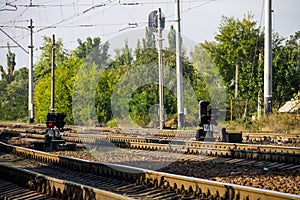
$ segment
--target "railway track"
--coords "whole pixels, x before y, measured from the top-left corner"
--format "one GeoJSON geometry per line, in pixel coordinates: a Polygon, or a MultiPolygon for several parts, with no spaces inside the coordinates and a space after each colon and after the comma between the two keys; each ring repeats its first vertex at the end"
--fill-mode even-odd
{"type": "Polygon", "coordinates": [[[22,187],[21,186],[14,183],[10,182],[6,180],[0,179],[0,199],[10,199],[29,200],[54,200],[58,199],[54,197],[49,197],[48,195],[22,187]]]}
{"type": "MultiPolygon", "coordinates": [[[[195,130],[168,130],[146,129],[114,128],[92,127],[82,127],[68,126],[64,135],[71,137],[78,134],[82,133],[86,134],[99,135],[117,135],[121,136],[134,137],[145,137],[154,139],[167,140],[195,140],[195,130]]],[[[300,131],[298,134],[276,133],[269,132],[265,131],[266,132],[243,132],[242,137],[243,143],[248,144],[277,145],[275,146],[289,146],[300,147],[300,131]]],[[[3,130],[21,133],[33,133],[44,134],[46,129],[45,125],[41,125],[37,124],[33,125],[32,124],[16,123],[6,123],[2,122],[0,125],[0,131],[3,130]]],[[[217,133],[214,137],[218,137],[217,133]]]]}
{"type": "MultiPolygon", "coordinates": [[[[270,162],[275,162],[291,164],[300,164],[300,147],[292,147],[268,145],[248,144],[239,144],[215,142],[204,142],[187,140],[169,139],[148,138],[142,136],[136,137],[130,136],[106,134],[107,133],[101,134],[93,132],[77,133],[62,133],[62,137],[66,142],[77,143],[93,146],[96,148],[100,146],[103,147],[118,147],[132,149],[156,151],[172,152],[186,154],[206,155],[218,157],[223,157],[241,159],[270,162]]],[[[30,133],[27,129],[23,133],[19,133],[14,130],[10,130],[6,132],[3,130],[1,135],[10,137],[17,136],[21,138],[27,138],[24,140],[14,140],[13,144],[31,144],[37,140],[44,141],[44,134],[33,130],[30,133]]]]}
{"type": "Polygon", "coordinates": [[[94,162],[62,156],[56,155],[3,143],[0,143],[0,149],[8,158],[10,164],[14,162],[14,166],[7,166],[1,163],[0,168],[1,177],[8,179],[16,180],[20,185],[30,185],[34,189],[56,197],[68,197],[71,199],[87,199],[96,194],[96,190],[107,190],[105,194],[112,199],[114,195],[118,195],[116,199],[124,199],[128,198],[139,199],[234,199],[300,199],[300,196],[249,187],[242,186],[177,175],[114,164],[94,162]],[[16,161],[12,162],[15,157],[16,161]],[[54,176],[56,177],[49,177],[49,175],[54,176]]]}
{"type": "Polygon", "coordinates": [[[264,145],[233,144],[216,142],[215,143],[209,142],[190,141],[164,140],[157,140],[141,138],[123,137],[108,136],[104,138],[92,138],[83,136],[78,138],[66,138],[65,137],[66,141],[75,142],[80,142],[84,144],[89,144],[95,146],[112,146],[112,144],[122,148],[137,149],[144,150],[157,151],[172,152],[186,154],[206,155],[218,157],[226,157],[253,160],[266,161],[287,163],[294,164],[300,164],[300,147],[287,147],[264,145]]]}

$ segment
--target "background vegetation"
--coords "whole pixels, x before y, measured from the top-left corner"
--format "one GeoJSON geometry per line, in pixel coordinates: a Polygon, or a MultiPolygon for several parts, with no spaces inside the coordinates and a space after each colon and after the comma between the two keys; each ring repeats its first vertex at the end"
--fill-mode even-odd
{"type": "MultiPolygon", "coordinates": [[[[214,100],[217,105],[224,104],[228,112],[230,99],[232,99],[234,107],[233,112],[234,120],[243,123],[246,128],[250,126],[256,129],[261,129],[267,126],[266,118],[254,123],[249,116],[256,116],[263,99],[263,56],[264,36],[262,30],[253,19],[253,15],[246,15],[242,20],[231,17],[223,17],[221,21],[214,41],[206,41],[195,46],[189,56],[183,47],[183,75],[192,87],[198,100],[214,100]],[[238,96],[234,95],[234,85],[236,64],[239,68],[238,85],[238,96]],[[220,90],[225,91],[226,102],[219,98],[220,90]]],[[[115,50],[115,57],[111,57],[108,53],[109,47],[109,42],[102,43],[101,38],[87,38],[86,41],[78,40],[78,46],[73,50],[64,49],[62,40],[57,41],[55,50],[56,58],[56,104],[55,111],[65,113],[67,124],[74,124],[74,118],[84,124],[88,117],[95,114],[98,123],[104,125],[115,126],[118,122],[112,115],[111,97],[116,85],[121,77],[131,69],[141,65],[150,64],[154,65],[158,62],[156,44],[154,37],[146,27],[145,38],[137,42],[137,46],[133,49],[128,47],[128,42],[124,40],[124,47],[115,50]],[[83,110],[73,113],[72,102],[75,98],[83,98],[88,87],[95,80],[96,93],[91,95],[94,99],[94,107],[89,110],[83,110]],[[91,66],[91,73],[85,77],[77,77],[79,72],[87,66],[91,66]],[[87,88],[80,88],[74,94],[75,81],[87,86],[87,88]],[[94,74],[102,74],[97,78],[94,74]]],[[[273,108],[274,114],[287,101],[298,96],[300,89],[300,30],[293,35],[285,39],[275,33],[273,37],[273,108]]],[[[8,44],[7,67],[0,66],[1,77],[0,84],[0,120],[28,121],[28,68],[22,68],[15,70],[16,64],[15,59],[16,55],[11,51],[8,44]]],[[[52,44],[50,37],[44,37],[44,43],[39,61],[35,64],[34,75],[34,88],[35,122],[44,124],[46,115],[49,111],[51,86],[51,52],[52,44]]],[[[129,110],[131,118],[140,126],[147,126],[150,121],[149,110],[154,105],[158,104],[158,84],[148,84],[135,90],[129,103],[129,110]]],[[[175,70],[176,66],[175,47],[175,31],[171,26],[168,35],[168,46],[163,50],[164,58],[164,65],[175,70]]],[[[165,87],[165,108],[169,119],[176,118],[177,106],[176,97],[165,87]]],[[[298,124],[300,118],[294,118],[298,124]]]]}

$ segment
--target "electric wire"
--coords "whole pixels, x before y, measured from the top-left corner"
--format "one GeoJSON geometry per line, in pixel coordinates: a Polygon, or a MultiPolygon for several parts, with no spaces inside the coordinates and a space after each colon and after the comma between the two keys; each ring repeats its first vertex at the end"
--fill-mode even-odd
{"type": "Polygon", "coordinates": [[[13,38],[3,30],[0,28],[1,33],[2,32],[8,37],[17,45],[25,52],[28,54],[29,52],[24,48],[13,38]]]}
{"type": "MultiPolygon", "coordinates": [[[[52,28],[52,27],[65,22],[78,17],[82,15],[83,15],[89,11],[85,10],[86,11],[79,12],[72,15],[64,19],[62,19],[62,20],[47,27],[42,28],[36,31],[37,32],[43,31],[44,30],[48,28],[52,28]]],[[[108,4],[103,4],[103,6],[110,5],[108,4]]],[[[107,2],[111,2],[110,0],[107,2]]]]}
{"type": "MultiPolygon", "coordinates": [[[[130,6],[145,5],[157,5],[173,3],[175,1],[160,1],[142,2],[127,2],[121,3],[121,1],[118,2],[120,3],[110,3],[110,5],[130,6]]],[[[48,4],[44,3],[42,4],[34,4],[30,5],[26,4],[14,4],[14,6],[25,7],[45,7],[43,8],[52,7],[73,7],[74,5],[74,3],[64,4],[48,4]]],[[[201,1],[197,0],[189,1],[191,0],[187,0],[185,1],[181,1],[181,3],[196,3],[210,1],[212,2],[217,0],[203,0],[201,1]]],[[[80,7],[93,6],[97,6],[102,4],[78,4],[76,6],[80,7]]],[[[108,2],[110,2],[109,0],[108,2]]]]}
{"type": "MultiPolygon", "coordinates": [[[[260,33],[258,32],[257,38],[256,39],[256,43],[254,52],[252,68],[252,74],[253,76],[254,64],[256,60],[256,53],[258,49],[258,45],[260,33]]],[[[264,1],[262,1],[261,13],[259,27],[261,27],[262,19],[264,12],[264,1]]]]}
{"type": "MultiPolygon", "coordinates": [[[[74,22],[70,25],[59,25],[61,24],[68,21],[76,18],[82,15],[99,7],[106,6],[107,8],[102,11],[102,13],[103,13],[112,8],[118,5],[127,6],[133,6],[145,4],[153,4],[151,5],[165,3],[169,4],[171,2],[167,1],[160,1],[152,2],[154,1],[147,3],[148,2],[138,3],[139,2],[121,3],[119,0],[119,3],[116,3],[117,0],[113,1],[106,1],[105,3],[110,2],[109,3],[109,4],[104,4],[104,3],[95,5],[93,4],[80,4],[75,6],[83,6],[92,5],[92,7],[81,12],[76,13],[62,20],[51,25],[44,26],[40,26],[36,25],[35,28],[41,28],[36,31],[33,33],[37,33],[50,28],[66,28],[70,27],[85,28],[96,27],[119,26],[123,26],[123,28],[119,28],[118,30],[109,32],[110,33],[104,33],[100,35],[105,36],[112,35],[126,30],[139,27],[144,27],[146,26],[148,22],[144,21],[138,22],[134,22],[135,26],[131,26],[130,23],[108,24],[80,24],[74,25],[73,26],[74,22]],[[109,7],[106,5],[111,5],[109,7]]],[[[73,3],[67,4],[48,5],[44,4],[39,5],[35,4],[25,5],[20,4],[16,6],[26,7],[22,12],[22,13],[17,15],[7,23],[6,27],[22,28],[20,26],[8,25],[14,22],[15,22],[17,17],[22,16],[29,8],[38,7],[53,7],[74,6],[74,1],[73,3]]],[[[197,5],[181,12],[182,13],[184,13],[200,7],[204,5],[213,1],[213,0],[209,1],[202,1],[200,5],[197,5]]],[[[174,22],[174,20],[166,20],[166,23],[170,22],[174,22]]],[[[192,1],[190,0],[189,3],[194,2],[199,3],[199,1],[192,1]]],[[[175,15],[171,15],[167,17],[171,17],[175,15]]],[[[53,1],[47,1],[50,2],[54,2],[55,0],[53,1]]],[[[91,19],[91,16],[87,17],[91,19]]],[[[85,20],[83,19],[81,20],[77,20],[80,21],[85,20]]],[[[22,38],[24,39],[24,35],[22,38]]],[[[184,2],[186,1],[181,1],[184,2]]]]}

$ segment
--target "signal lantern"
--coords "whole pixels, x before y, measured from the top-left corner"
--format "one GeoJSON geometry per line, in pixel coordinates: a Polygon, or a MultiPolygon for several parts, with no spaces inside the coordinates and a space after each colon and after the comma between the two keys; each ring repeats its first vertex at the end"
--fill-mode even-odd
{"type": "Polygon", "coordinates": [[[209,121],[214,122],[216,121],[216,117],[217,116],[213,115],[211,116],[211,120],[209,121]]]}
{"type": "Polygon", "coordinates": [[[199,115],[200,117],[204,115],[208,115],[208,107],[210,103],[207,101],[202,100],[202,101],[199,102],[199,115]]]}
{"type": "Polygon", "coordinates": [[[46,124],[48,128],[53,128],[54,127],[54,123],[52,122],[47,122],[46,124]]]}
{"type": "Polygon", "coordinates": [[[56,121],[56,117],[55,113],[53,113],[51,112],[47,114],[46,124],[47,128],[54,128],[56,121]]]}
{"type": "Polygon", "coordinates": [[[210,118],[209,114],[208,113],[208,107],[210,103],[207,101],[202,100],[202,101],[199,102],[199,114],[200,124],[198,125],[203,126],[205,124],[209,124],[211,119],[210,118]]]}
{"type": "Polygon", "coordinates": [[[209,113],[211,117],[211,118],[210,120],[211,124],[217,125],[217,122],[216,122],[218,118],[218,114],[219,110],[216,108],[211,108],[209,111],[209,113]]]}
{"type": "Polygon", "coordinates": [[[201,116],[200,120],[200,124],[198,125],[203,126],[205,124],[210,124],[211,117],[207,115],[202,115],[204,116],[201,116]]]}
{"type": "Polygon", "coordinates": [[[56,125],[58,129],[63,129],[66,123],[64,120],[66,116],[65,114],[61,113],[57,113],[56,118],[56,125]]]}

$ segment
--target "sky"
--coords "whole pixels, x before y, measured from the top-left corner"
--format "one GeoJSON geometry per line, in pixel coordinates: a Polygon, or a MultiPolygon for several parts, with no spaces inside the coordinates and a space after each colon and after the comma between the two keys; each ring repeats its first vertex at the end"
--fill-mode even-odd
{"type": "MultiPolygon", "coordinates": [[[[38,61],[43,43],[43,36],[52,37],[52,33],[57,38],[61,38],[66,49],[73,50],[78,44],[77,39],[85,40],[88,37],[100,37],[103,42],[110,41],[110,53],[116,48],[122,48],[126,39],[128,39],[130,45],[134,49],[137,38],[143,38],[148,19],[149,12],[161,8],[166,20],[166,30],[162,33],[166,42],[169,27],[175,24],[175,0],[43,0],[0,0],[0,47],[0,65],[6,66],[7,42],[12,46],[11,51],[16,54],[16,68],[27,67],[29,61],[28,54],[14,43],[7,35],[8,35],[26,50],[28,50],[29,38],[29,19],[33,19],[34,64],[38,61]]],[[[222,16],[234,17],[241,19],[248,13],[253,14],[258,26],[264,27],[264,0],[180,0],[181,20],[181,32],[184,38],[183,42],[185,46],[192,46],[201,42],[208,41],[213,41],[218,31],[218,27],[222,16]]],[[[300,0],[272,0],[272,7],[273,12],[272,21],[272,27],[273,31],[286,38],[300,30],[300,0]]]]}

